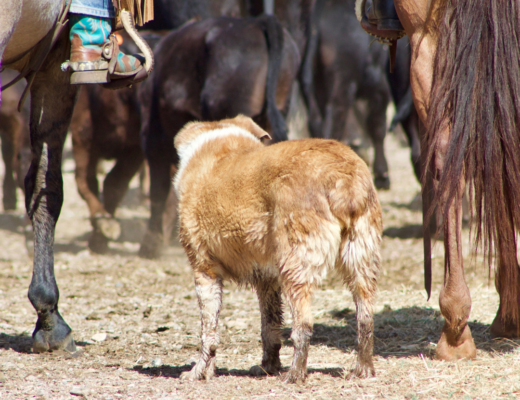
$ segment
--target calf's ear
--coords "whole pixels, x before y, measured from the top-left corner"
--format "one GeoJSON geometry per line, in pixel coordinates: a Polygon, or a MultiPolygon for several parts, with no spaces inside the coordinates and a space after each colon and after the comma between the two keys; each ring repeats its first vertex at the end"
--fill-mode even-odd
{"type": "Polygon", "coordinates": [[[240,127],[252,133],[256,137],[261,140],[264,139],[271,139],[271,136],[264,130],[259,126],[249,117],[240,114],[236,117],[228,121],[235,125],[240,127]]]}

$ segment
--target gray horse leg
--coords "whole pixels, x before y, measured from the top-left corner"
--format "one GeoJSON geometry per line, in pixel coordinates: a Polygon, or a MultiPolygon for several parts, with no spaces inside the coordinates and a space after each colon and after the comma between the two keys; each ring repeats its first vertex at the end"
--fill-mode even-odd
{"type": "Polygon", "coordinates": [[[25,180],[26,196],[26,208],[33,225],[35,237],[33,276],[30,284],[28,296],[37,313],[38,318],[33,335],[33,351],[38,352],[60,349],[74,351],[75,347],[70,328],[61,316],[58,310],[59,292],[54,274],[54,255],[53,250],[55,226],[58,219],[63,201],[63,184],[61,170],[62,150],[67,131],[72,115],[77,87],[69,86],[69,74],[60,71],[60,63],[68,57],[66,48],[70,46],[64,33],[59,42],[36,77],[31,89],[31,112],[30,121],[32,161],[25,180]]]}

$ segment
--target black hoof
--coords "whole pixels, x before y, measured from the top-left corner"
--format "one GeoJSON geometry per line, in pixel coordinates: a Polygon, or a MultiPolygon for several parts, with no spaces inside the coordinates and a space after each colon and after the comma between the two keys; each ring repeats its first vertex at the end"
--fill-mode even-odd
{"type": "Polygon", "coordinates": [[[162,252],[163,244],[164,239],[162,234],[154,232],[147,231],[143,239],[139,252],[139,257],[149,259],[155,259],[160,257],[162,252]]]}
{"type": "Polygon", "coordinates": [[[17,202],[16,195],[13,199],[12,197],[7,195],[8,194],[4,194],[3,201],[3,205],[4,211],[12,210],[16,210],[17,206],[17,202]]]}
{"type": "Polygon", "coordinates": [[[381,177],[376,177],[374,180],[375,185],[378,190],[389,190],[390,188],[390,180],[388,176],[383,176],[381,177]]]}
{"type": "Polygon", "coordinates": [[[45,316],[39,316],[33,336],[33,352],[40,353],[56,350],[64,350],[70,352],[76,352],[76,347],[73,338],[71,329],[63,319],[57,310],[45,316]]]}
{"type": "Polygon", "coordinates": [[[88,242],[88,248],[93,252],[99,254],[106,254],[108,250],[108,244],[109,240],[98,230],[94,230],[88,242]]]}

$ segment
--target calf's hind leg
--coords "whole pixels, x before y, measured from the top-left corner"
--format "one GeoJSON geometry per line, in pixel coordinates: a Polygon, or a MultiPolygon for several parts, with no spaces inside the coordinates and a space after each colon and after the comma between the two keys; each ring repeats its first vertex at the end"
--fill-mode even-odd
{"type": "Polygon", "coordinates": [[[290,307],[293,318],[293,325],[291,339],[293,341],[294,351],[292,364],[289,370],[283,378],[286,383],[303,383],[307,375],[307,361],[309,348],[313,330],[313,322],[310,308],[312,293],[312,287],[308,284],[303,283],[284,282],[284,291],[290,307]]]}
{"type": "Polygon", "coordinates": [[[373,313],[373,305],[377,284],[377,277],[381,266],[380,246],[382,231],[381,219],[363,216],[358,219],[353,230],[343,240],[340,263],[345,281],[351,291],[356,306],[358,337],[358,352],[356,365],[350,374],[362,378],[376,375],[372,359],[373,353],[373,334],[374,330],[373,313]]]}
{"type": "Polygon", "coordinates": [[[276,374],[280,371],[281,367],[279,352],[281,348],[281,331],[283,322],[281,293],[278,279],[260,282],[256,284],[257,294],[259,301],[261,316],[261,333],[263,350],[263,354],[261,366],[255,366],[250,369],[250,375],[260,376],[266,373],[270,375],[276,374]]]}
{"type": "Polygon", "coordinates": [[[218,318],[222,301],[222,280],[216,277],[212,277],[196,270],[195,275],[195,287],[199,303],[201,318],[201,350],[199,359],[191,371],[184,372],[181,376],[182,379],[199,380],[203,378],[209,379],[215,375],[216,350],[219,341],[218,328],[218,318]]]}

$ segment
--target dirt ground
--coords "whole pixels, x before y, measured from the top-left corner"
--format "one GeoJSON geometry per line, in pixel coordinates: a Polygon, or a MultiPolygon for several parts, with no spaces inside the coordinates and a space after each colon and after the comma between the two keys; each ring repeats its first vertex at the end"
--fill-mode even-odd
{"type": "MultiPolygon", "coordinates": [[[[331,277],[316,293],[313,304],[314,330],[308,361],[309,375],[305,385],[285,385],[276,377],[254,378],[248,375],[249,368],[261,361],[260,320],[255,292],[226,283],[220,323],[221,341],[217,354],[218,376],[209,382],[186,382],[179,379],[180,373],[188,369],[198,356],[200,323],[190,267],[178,243],[169,248],[159,261],[140,260],[136,255],[148,215],[147,207],[139,203],[136,179],[117,215],[124,229],[120,240],[110,244],[110,253],[105,256],[91,254],[86,247],[90,226],[86,206],[77,194],[70,151],[64,163],[65,202],[57,228],[55,269],[61,296],[59,310],[74,331],[78,352],[74,354],[56,352],[40,355],[31,353],[31,335],[36,319],[35,313],[27,298],[32,266],[25,249],[23,230],[23,200],[16,212],[0,212],[0,399],[63,399],[74,398],[103,399],[211,399],[266,398],[297,399],[446,398],[463,399],[520,398],[520,341],[492,340],[488,329],[497,309],[498,297],[481,256],[472,253],[468,244],[464,247],[467,278],[472,293],[473,305],[470,324],[478,350],[477,360],[450,363],[434,360],[433,354],[443,322],[438,310],[438,297],[443,275],[443,246],[439,242],[434,249],[434,288],[429,303],[423,290],[421,216],[414,201],[419,189],[411,170],[408,151],[399,139],[389,136],[387,144],[392,189],[379,193],[384,213],[383,269],[379,282],[379,292],[375,310],[375,378],[346,380],[343,375],[354,365],[356,350],[355,309],[350,293],[331,277]]],[[[290,315],[286,313],[285,342],[281,352],[282,365],[287,368],[291,362],[290,315]]],[[[469,232],[465,229],[464,235],[467,244],[469,232]]]]}

